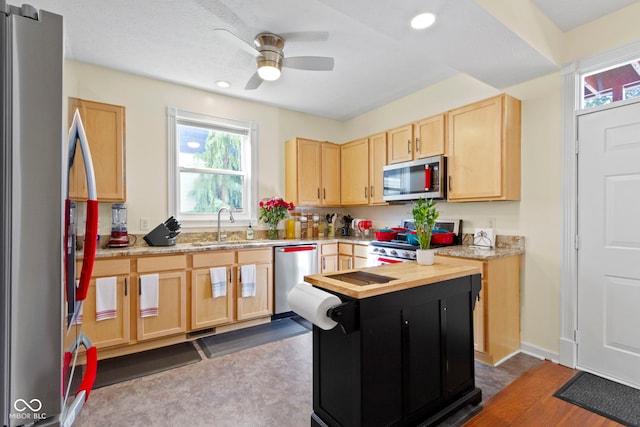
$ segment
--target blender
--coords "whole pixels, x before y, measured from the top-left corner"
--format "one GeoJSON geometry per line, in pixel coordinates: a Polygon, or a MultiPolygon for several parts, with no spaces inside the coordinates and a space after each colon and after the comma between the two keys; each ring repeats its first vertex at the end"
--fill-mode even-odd
{"type": "Polygon", "coordinates": [[[107,246],[114,248],[127,247],[129,244],[129,239],[127,231],[127,214],[126,205],[123,203],[112,203],[112,221],[111,236],[107,246]]]}

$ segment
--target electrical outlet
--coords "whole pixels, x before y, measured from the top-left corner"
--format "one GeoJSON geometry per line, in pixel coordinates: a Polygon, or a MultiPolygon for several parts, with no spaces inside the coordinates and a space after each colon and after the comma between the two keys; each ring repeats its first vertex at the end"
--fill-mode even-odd
{"type": "Polygon", "coordinates": [[[140,220],[140,229],[141,231],[148,230],[149,228],[149,218],[147,217],[141,217],[140,220]]]}
{"type": "Polygon", "coordinates": [[[495,218],[489,218],[488,221],[488,228],[495,229],[495,218]]]}

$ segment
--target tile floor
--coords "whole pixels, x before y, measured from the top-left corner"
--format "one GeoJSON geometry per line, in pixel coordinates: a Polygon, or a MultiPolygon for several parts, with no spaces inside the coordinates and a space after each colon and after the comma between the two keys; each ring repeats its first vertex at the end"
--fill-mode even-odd
{"type": "MultiPolygon", "coordinates": [[[[135,426],[279,427],[309,427],[312,407],[312,333],[309,333],[209,360],[201,351],[202,361],[187,366],[94,390],[74,425],[78,427],[135,426]]],[[[538,364],[540,360],[520,353],[497,368],[491,368],[476,362],[476,383],[483,393],[484,402],[528,369],[538,364]]]]}

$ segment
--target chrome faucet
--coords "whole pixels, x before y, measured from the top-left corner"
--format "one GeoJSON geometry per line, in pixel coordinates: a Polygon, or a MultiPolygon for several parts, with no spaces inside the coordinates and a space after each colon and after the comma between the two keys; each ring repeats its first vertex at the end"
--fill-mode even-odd
{"type": "Polygon", "coordinates": [[[230,215],[229,220],[230,223],[233,223],[235,221],[231,209],[227,207],[223,207],[218,210],[217,217],[217,230],[218,242],[221,242],[221,237],[222,237],[221,233],[220,216],[223,211],[224,210],[228,211],[230,215]]]}

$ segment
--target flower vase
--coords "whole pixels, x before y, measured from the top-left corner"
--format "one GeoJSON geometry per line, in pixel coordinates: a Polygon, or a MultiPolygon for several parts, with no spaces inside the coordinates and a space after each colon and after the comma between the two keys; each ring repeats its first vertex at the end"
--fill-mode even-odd
{"type": "Polygon", "coordinates": [[[268,239],[273,240],[277,240],[279,237],[278,233],[278,229],[275,227],[269,226],[268,231],[268,239]]]}

